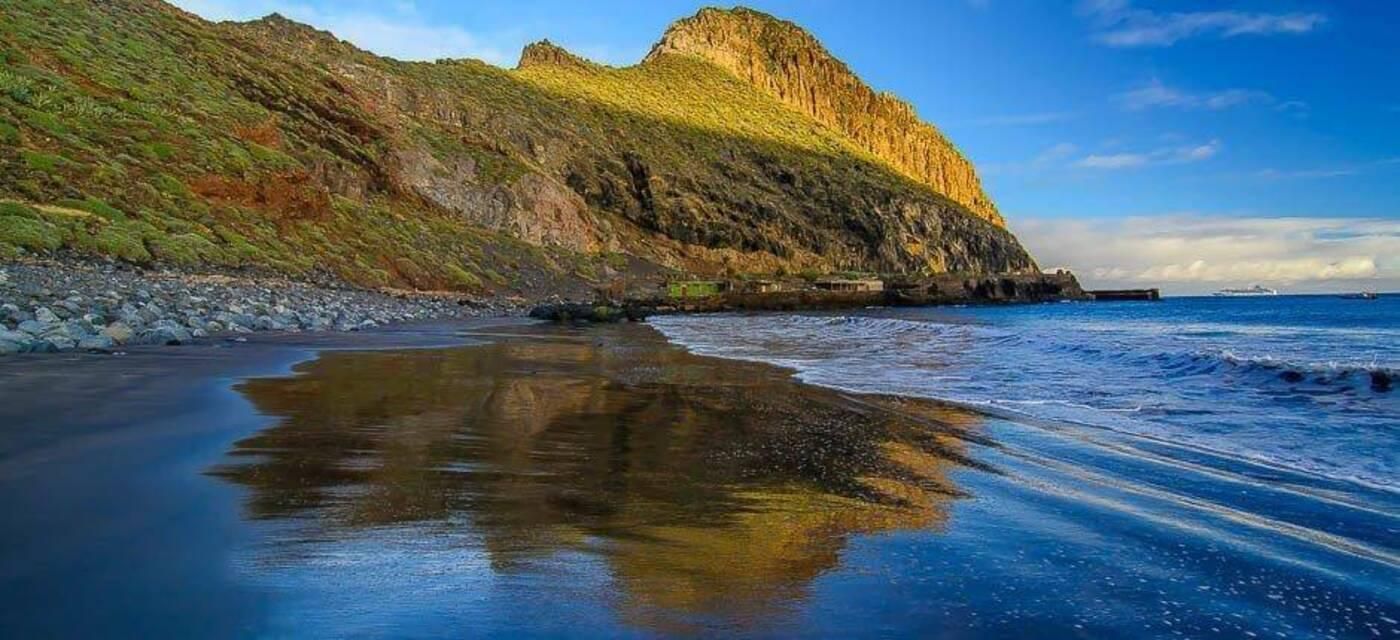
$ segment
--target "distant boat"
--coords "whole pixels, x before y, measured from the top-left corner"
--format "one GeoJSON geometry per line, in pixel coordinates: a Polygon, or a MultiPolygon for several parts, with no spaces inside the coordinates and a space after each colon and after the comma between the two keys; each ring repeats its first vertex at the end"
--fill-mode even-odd
{"type": "Polygon", "coordinates": [[[1255,285],[1249,288],[1227,288],[1217,291],[1212,295],[1220,297],[1238,297],[1261,296],[1274,296],[1278,295],[1277,290],[1270,288],[1263,287],[1259,285],[1255,285]]]}
{"type": "Polygon", "coordinates": [[[1341,295],[1341,297],[1346,299],[1369,300],[1377,300],[1379,296],[1378,292],[1366,291],[1341,295]]]}

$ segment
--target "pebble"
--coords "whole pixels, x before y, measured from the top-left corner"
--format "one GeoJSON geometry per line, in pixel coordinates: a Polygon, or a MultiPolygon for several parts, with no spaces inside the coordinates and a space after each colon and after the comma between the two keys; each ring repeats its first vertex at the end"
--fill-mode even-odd
{"type": "Polygon", "coordinates": [[[0,265],[0,354],[64,351],[76,349],[109,352],[125,344],[184,344],[205,336],[237,336],[255,331],[358,331],[398,323],[432,319],[520,313],[523,309],[508,305],[429,294],[389,294],[336,284],[318,285],[275,278],[205,276],[166,271],[148,271],[103,264],[51,261],[0,265]]]}

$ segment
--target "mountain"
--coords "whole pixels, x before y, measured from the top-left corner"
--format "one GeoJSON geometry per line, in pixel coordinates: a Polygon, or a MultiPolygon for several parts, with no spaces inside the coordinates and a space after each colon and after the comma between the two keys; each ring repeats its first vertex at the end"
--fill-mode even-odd
{"type": "Polygon", "coordinates": [[[793,23],[745,8],[726,10],[708,8],[671,26],[648,55],[648,62],[675,53],[695,56],[721,67],[843,135],[860,147],[904,174],[950,198],[980,216],[1004,227],[1004,220],[984,191],[971,163],[933,126],[920,121],[910,104],[888,94],[877,93],[858,78],[844,63],[830,55],[814,37],[793,23]]]}
{"type": "Polygon", "coordinates": [[[707,9],[672,26],[642,63],[621,69],[592,63],[545,41],[527,46],[516,69],[502,69],[472,60],[404,62],[372,55],[325,33],[275,15],[245,23],[211,23],[154,0],[9,0],[0,11],[0,254],[63,251],[110,256],[131,262],[266,270],[301,276],[327,274],[363,285],[531,292],[566,283],[604,282],[621,275],[769,273],[846,270],[917,273],[1034,271],[1035,263],[1006,228],[967,160],[904,102],[873,92],[799,27],[753,11],[707,9]]]}

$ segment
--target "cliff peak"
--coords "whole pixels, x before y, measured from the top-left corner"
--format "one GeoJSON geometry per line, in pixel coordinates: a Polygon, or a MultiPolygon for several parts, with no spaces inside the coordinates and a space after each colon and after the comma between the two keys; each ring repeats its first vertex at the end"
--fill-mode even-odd
{"type": "Polygon", "coordinates": [[[973,166],[938,129],[920,120],[912,106],[892,95],[870,88],[803,27],[750,8],[736,7],[731,9],[705,8],[672,24],[651,50],[644,63],[672,54],[698,57],[720,67],[839,133],[899,172],[947,196],[975,214],[1000,226],[1005,222],[983,189],[973,166]]]}
{"type": "Polygon", "coordinates": [[[517,69],[522,69],[534,66],[555,65],[592,66],[594,63],[572,53],[547,39],[543,39],[526,45],[522,51],[520,59],[517,65],[517,69]]]}

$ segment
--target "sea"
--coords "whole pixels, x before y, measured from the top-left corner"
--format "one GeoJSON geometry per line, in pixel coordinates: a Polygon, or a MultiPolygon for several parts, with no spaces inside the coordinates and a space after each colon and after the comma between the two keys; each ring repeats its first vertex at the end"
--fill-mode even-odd
{"type": "Polygon", "coordinates": [[[763,362],[789,368],[804,382],[854,392],[923,397],[1091,434],[1101,430],[1248,462],[1289,475],[1358,484],[1388,492],[1400,491],[1400,327],[1400,295],[1373,300],[1297,295],[1246,297],[1175,297],[1156,302],[1082,302],[1035,305],[872,309],[855,313],[670,316],[650,321],[672,341],[698,354],[763,362]]]}
{"type": "Polygon", "coordinates": [[[0,364],[0,638],[672,638],[1400,638],[1400,435],[1400,295],[1367,301],[1320,296],[1271,297],[654,317],[644,322],[577,327],[508,319],[216,342],[60,360],[29,354],[0,364]]]}

